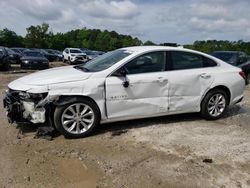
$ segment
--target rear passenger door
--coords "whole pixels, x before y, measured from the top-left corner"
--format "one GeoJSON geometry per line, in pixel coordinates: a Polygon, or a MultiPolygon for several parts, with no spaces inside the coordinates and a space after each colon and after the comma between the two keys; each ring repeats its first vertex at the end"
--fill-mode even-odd
{"type": "Polygon", "coordinates": [[[171,51],[170,56],[171,62],[169,74],[169,112],[194,112],[199,111],[201,98],[208,89],[212,83],[214,78],[211,72],[211,68],[218,65],[214,61],[203,56],[199,54],[189,52],[181,51],[171,51]]]}

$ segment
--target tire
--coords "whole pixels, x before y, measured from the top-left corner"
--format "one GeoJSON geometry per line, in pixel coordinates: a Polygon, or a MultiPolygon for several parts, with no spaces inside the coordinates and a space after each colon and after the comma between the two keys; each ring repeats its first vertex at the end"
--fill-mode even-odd
{"type": "Polygon", "coordinates": [[[246,77],[246,84],[247,86],[250,82],[250,73],[248,73],[246,77]]]}
{"type": "Polygon", "coordinates": [[[75,101],[61,106],[57,106],[54,113],[54,123],[57,130],[67,138],[80,138],[85,137],[89,135],[94,132],[95,129],[98,125],[100,121],[100,112],[98,107],[93,101],[85,99],[78,99],[75,101]],[[84,113],[81,115],[79,114],[84,113]],[[78,108],[79,110],[76,109],[78,108]]]}
{"type": "Polygon", "coordinates": [[[227,109],[229,102],[229,98],[225,91],[224,91],[220,89],[214,89],[210,91],[209,91],[203,100],[201,104],[201,116],[207,120],[216,120],[222,117],[227,109]],[[219,100],[218,101],[218,102],[215,101],[219,100]]]}

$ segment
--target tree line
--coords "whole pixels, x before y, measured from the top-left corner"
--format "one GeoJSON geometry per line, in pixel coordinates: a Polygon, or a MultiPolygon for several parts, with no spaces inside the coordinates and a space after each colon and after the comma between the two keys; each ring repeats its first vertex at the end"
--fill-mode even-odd
{"type": "Polygon", "coordinates": [[[102,31],[98,29],[89,29],[85,28],[73,30],[65,33],[53,33],[49,28],[49,24],[44,23],[36,26],[31,26],[26,29],[27,33],[24,37],[18,35],[13,31],[6,28],[0,31],[0,46],[13,47],[39,48],[48,48],[62,50],[67,47],[86,48],[94,50],[107,51],[113,50],[119,48],[130,46],[138,46],[143,44],[138,38],[134,38],[129,35],[125,35],[119,34],[114,31],[108,31],[106,30],[102,31]]]}
{"type": "MultiPolygon", "coordinates": [[[[102,31],[98,29],[89,29],[85,28],[73,30],[63,33],[59,32],[54,34],[50,29],[48,23],[43,23],[43,24],[35,26],[32,25],[26,29],[26,34],[24,37],[16,34],[15,32],[8,29],[7,28],[0,30],[0,46],[15,47],[38,48],[50,48],[55,49],[62,50],[67,47],[84,48],[93,49],[91,50],[109,51],[120,48],[129,46],[152,45],[157,45],[149,40],[143,43],[142,41],[137,38],[134,38],[129,35],[125,35],[119,34],[114,31],[108,31],[106,30],[102,31]]],[[[225,51],[243,51],[250,55],[250,42],[245,42],[241,40],[237,41],[219,40],[209,40],[205,41],[196,41],[192,44],[184,45],[185,48],[193,49],[207,53],[224,50],[225,51]]]]}
{"type": "Polygon", "coordinates": [[[219,40],[208,40],[206,41],[195,41],[193,44],[189,45],[184,45],[185,48],[187,48],[200,51],[207,53],[210,53],[214,51],[241,51],[245,52],[250,55],[250,42],[245,42],[241,40],[237,41],[219,40]]]}

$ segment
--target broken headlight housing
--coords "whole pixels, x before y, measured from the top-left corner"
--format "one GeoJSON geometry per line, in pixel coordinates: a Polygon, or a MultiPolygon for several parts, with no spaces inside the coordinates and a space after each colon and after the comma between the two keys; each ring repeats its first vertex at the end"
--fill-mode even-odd
{"type": "Polygon", "coordinates": [[[20,94],[19,95],[20,99],[24,99],[23,100],[27,99],[31,99],[37,101],[39,101],[45,98],[48,94],[47,92],[45,93],[30,93],[22,91],[18,93],[20,94]]]}

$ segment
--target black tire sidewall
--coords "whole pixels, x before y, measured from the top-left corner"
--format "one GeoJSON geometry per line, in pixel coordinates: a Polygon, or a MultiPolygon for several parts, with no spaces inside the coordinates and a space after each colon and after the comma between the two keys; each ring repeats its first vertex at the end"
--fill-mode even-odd
{"type": "Polygon", "coordinates": [[[248,85],[250,82],[250,73],[248,73],[246,77],[246,84],[248,85]]]}
{"type": "Polygon", "coordinates": [[[226,92],[222,91],[224,90],[218,89],[214,89],[210,91],[209,91],[204,98],[201,104],[201,113],[202,117],[206,119],[207,120],[216,120],[222,117],[225,113],[227,109],[229,101],[229,97],[227,96],[226,92]],[[208,103],[212,96],[216,95],[214,94],[221,94],[225,97],[226,103],[226,105],[224,110],[220,115],[215,117],[210,115],[208,111],[207,104],[208,106],[208,103]]]}
{"type": "Polygon", "coordinates": [[[56,128],[61,134],[65,136],[65,138],[80,138],[88,136],[92,133],[93,133],[95,129],[98,125],[100,121],[100,112],[98,107],[93,101],[86,99],[79,99],[75,101],[74,101],[61,106],[57,106],[54,113],[54,123],[56,128]],[[91,128],[89,129],[85,132],[81,134],[74,134],[70,133],[64,129],[61,123],[61,118],[62,114],[66,108],[75,103],[82,103],[87,105],[93,110],[94,114],[94,122],[91,128]]]}

